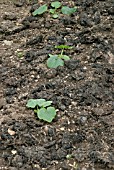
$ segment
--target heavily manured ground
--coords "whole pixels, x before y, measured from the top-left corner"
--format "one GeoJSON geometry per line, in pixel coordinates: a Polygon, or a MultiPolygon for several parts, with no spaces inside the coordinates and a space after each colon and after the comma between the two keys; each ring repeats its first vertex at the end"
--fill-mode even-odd
{"type": "Polygon", "coordinates": [[[51,1],[23,0],[0,0],[0,170],[112,170],[114,167],[114,53],[113,38],[114,32],[113,26],[114,16],[114,7],[113,0],[68,0],[61,1],[63,5],[76,6],[77,10],[73,16],[65,16],[61,14],[58,19],[52,19],[48,13],[34,18],[31,14],[33,10],[47,2],[49,5],[51,1]],[[57,116],[51,124],[38,120],[33,111],[26,108],[27,101],[32,98],[37,99],[44,98],[47,100],[52,100],[55,108],[58,109],[57,116]],[[66,44],[75,47],[71,50],[66,50],[65,53],[70,56],[70,60],[66,62],[64,67],[59,67],[56,69],[48,69],[46,65],[47,55],[60,52],[54,49],[54,45],[66,44]],[[23,55],[20,59],[18,55],[20,51],[23,55]]]}

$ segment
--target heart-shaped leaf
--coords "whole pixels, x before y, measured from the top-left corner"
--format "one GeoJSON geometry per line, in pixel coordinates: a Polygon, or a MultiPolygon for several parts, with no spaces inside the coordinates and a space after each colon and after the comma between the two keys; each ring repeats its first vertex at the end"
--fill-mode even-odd
{"type": "Polygon", "coordinates": [[[35,108],[38,104],[38,100],[36,99],[29,99],[26,105],[28,108],[35,108]]]}
{"type": "Polygon", "coordinates": [[[49,122],[49,123],[53,121],[52,120],[55,118],[56,114],[56,111],[54,107],[48,107],[47,109],[43,108],[41,108],[41,109],[37,111],[37,115],[39,119],[49,122]]]}
{"type": "Polygon", "coordinates": [[[58,1],[54,1],[56,2],[52,2],[51,5],[52,7],[56,8],[56,9],[61,7],[62,4],[58,1]]]}
{"type": "Polygon", "coordinates": [[[45,99],[37,99],[37,105],[40,107],[42,107],[46,101],[45,99]]]}
{"type": "Polygon", "coordinates": [[[51,105],[52,103],[52,101],[46,101],[43,103],[43,107],[46,107],[51,105]]]}
{"type": "Polygon", "coordinates": [[[58,55],[50,55],[52,54],[48,55],[51,57],[47,60],[47,66],[50,68],[57,68],[59,66],[64,66],[64,62],[60,57],[59,59],[58,55]]]}
{"type": "Polygon", "coordinates": [[[40,15],[47,11],[47,5],[45,4],[41,6],[32,13],[34,15],[32,16],[40,15]]]}

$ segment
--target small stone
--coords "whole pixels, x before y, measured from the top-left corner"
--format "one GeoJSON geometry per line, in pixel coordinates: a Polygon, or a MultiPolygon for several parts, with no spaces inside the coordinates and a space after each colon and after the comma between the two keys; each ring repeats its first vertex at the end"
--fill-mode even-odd
{"type": "Polygon", "coordinates": [[[86,123],[87,119],[87,117],[83,116],[81,116],[80,119],[81,123],[84,124],[86,123]]]}
{"type": "Polygon", "coordinates": [[[49,79],[56,77],[57,71],[54,69],[49,69],[46,73],[45,77],[49,79]]]}
{"type": "Polygon", "coordinates": [[[9,13],[5,12],[4,16],[2,17],[6,20],[16,20],[17,18],[15,14],[10,12],[11,13],[7,12],[9,13]]]}
{"type": "Polygon", "coordinates": [[[87,170],[84,166],[82,169],[83,170],[87,170]]]}
{"type": "Polygon", "coordinates": [[[63,131],[66,129],[63,127],[61,127],[60,130],[63,131]]]}
{"type": "Polygon", "coordinates": [[[47,134],[49,127],[47,126],[45,126],[44,129],[44,130],[47,134]]]}
{"type": "Polygon", "coordinates": [[[80,64],[80,61],[78,60],[69,60],[65,62],[66,67],[69,69],[74,70],[78,68],[80,64]]]}
{"type": "Polygon", "coordinates": [[[109,64],[114,64],[114,55],[110,52],[108,52],[109,59],[108,60],[109,64]]]}
{"type": "Polygon", "coordinates": [[[15,135],[15,131],[14,131],[10,129],[8,129],[8,133],[12,136],[15,135]]]}
{"type": "Polygon", "coordinates": [[[95,108],[94,111],[96,115],[100,115],[100,116],[105,114],[105,113],[104,109],[100,108],[95,108]]]}
{"type": "Polygon", "coordinates": [[[5,98],[1,98],[0,101],[0,109],[7,104],[6,103],[6,102],[5,98]]]}
{"type": "Polygon", "coordinates": [[[19,7],[23,6],[24,2],[24,0],[18,0],[14,2],[15,6],[19,7]]]}
{"type": "Polygon", "coordinates": [[[59,108],[64,111],[66,108],[66,106],[61,104],[59,108]]]}
{"type": "Polygon", "coordinates": [[[14,156],[17,152],[16,150],[12,150],[11,152],[14,156]]]}
{"type": "Polygon", "coordinates": [[[38,164],[34,164],[34,168],[40,169],[40,166],[38,164]]]}
{"type": "Polygon", "coordinates": [[[10,46],[12,45],[13,41],[3,40],[5,41],[3,41],[5,45],[10,46]]]}
{"type": "MultiPolygon", "coordinates": [[[[2,165],[3,168],[5,168],[3,166],[5,166],[5,163],[3,158],[0,158],[0,165],[2,165]]],[[[2,167],[0,167],[0,168],[1,168],[2,167]]]]}

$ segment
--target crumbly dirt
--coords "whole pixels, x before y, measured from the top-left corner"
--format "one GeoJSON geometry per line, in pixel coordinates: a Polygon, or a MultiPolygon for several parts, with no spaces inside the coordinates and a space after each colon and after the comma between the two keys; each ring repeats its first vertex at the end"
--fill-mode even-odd
{"type": "Polygon", "coordinates": [[[0,170],[112,170],[114,167],[114,48],[113,43],[114,27],[114,7],[113,0],[68,0],[61,1],[63,5],[67,5],[71,7],[76,6],[78,10],[71,16],[67,16],[60,14],[58,19],[54,19],[47,13],[37,17],[32,17],[32,12],[38,7],[47,2],[49,5],[51,1],[23,0],[0,0],[0,170]],[[27,101],[32,98],[37,99],[42,98],[53,101],[53,106],[58,110],[56,117],[51,124],[38,120],[33,111],[26,108],[27,101]],[[73,49],[64,51],[71,59],[65,63],[64,67],[59,67],[55,69],[51,69],[47,68],[46,63],[49,54],[56,54],[60,52],[54,48],[54,45],[66,44],[74,47],[73,49]]]}

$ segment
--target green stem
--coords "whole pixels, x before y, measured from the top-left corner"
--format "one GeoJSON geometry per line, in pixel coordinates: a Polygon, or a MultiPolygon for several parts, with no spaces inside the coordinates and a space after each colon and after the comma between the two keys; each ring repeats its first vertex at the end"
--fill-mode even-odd
{"type": "Polygon", "coordinates": [[[37,113],[39,109],[38,110],[38,105],[35,110],[34,108],[34,112],[37,113]]]}
{"type": "Polygon", "coordinates": [[[62,49],[61,54],[62,55],[63,55],[64,49],[62,49]]]}

